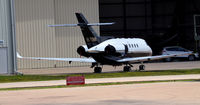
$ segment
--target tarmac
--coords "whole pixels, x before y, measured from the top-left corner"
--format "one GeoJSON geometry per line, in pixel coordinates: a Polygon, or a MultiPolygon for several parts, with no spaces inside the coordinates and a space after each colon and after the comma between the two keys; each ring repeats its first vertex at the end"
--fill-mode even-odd
{"type": "MultiPolygon", "coordinates": [[[[140,81],[151,81],[170,80],[174,80],[193,79],[200,79],[200,74],[196,74],[194,75],[176,75],[158,76],[148,76],[134,77],[130,77],[112,78],[108,78],[90,79],[86,79],[85,82],[86,84],[99,83],[121,82],[140,81]]],[[[41,75],[51,75],[64,74],[83,73],[93,73],[93,71],[91,68],[87,67],[76,67],[72,68],[58,68],[44,69],[20,70],[19,71],[25,74],[38,75],[38,74],[41,75]]],[[[174,70],[183,69],[191,69],[200,68],[200,61],[191,61],[189,62],[174,62],[150,63],[146,63],[147,71],[152,70],[167,70],[176,69],[174,70]]],[[[23,82],[5,83],[0,83],[0,88],[12,88],[29,87],[48,86],[64,85],[66,84],[66,80],[54,80],[52,81],[41,81],[27,82],[23,82]]],[[[123,67],[121,66],[114,69],[114,68],[110,66],[106,66],[102,69],[104,69],[104,72],[120,72],[123,67]]],[[[140,64],[137,64],[133,66],[136,68],[140,64]]]]}
{"type": "MultiPolygon", "coordinates": [[[[121,85],[99,86],[80,87],[68,88],[56,88],[27,90],[7,91],[0,91],[0,105],[200,105],[200,81],[191,82],[193,81],[188,81],[186,82],[173,82],[153,83],[137,84],[121,85]]],[[[200,74],[193,74],[189,75],[176,75],[154,76],[129,77],[111,78],[86,79],[86,84],[99,83],[121,82],[140,81],[152,81],[171,80],[200,79],[200,74]]],[[[189,69],[200,68],[200,61],[196,61],[192,62],[158,63],[147,63],[147,70],[156,70],[179,69],[189,69]]],[[[32,87],[46,86],[65,85],[67,80],[55,80],[53,81],[15,82],[11,83],[0,83],[0,88],[9,88],[32,87]]],[[[71,68],[59,70],[51,69],[46,71],[41,69],[39,70],[29,70],[20,70],[27,74],[50,74],[81,73],[92,73],[93,71],[84,67],[86,71],[83,72],[83,69],[71,68]]],[[[117,70],[109,69],[108,70],[106,66],[106,72],[117,72],[122,69],[117,68],[117,70]]]]}
{"type": "MultiPolygon", "coordinates": [[[[66,74],[83,73],[92,73],[94,72],[93,68],[90,68],[90,66],[85,66],[87,67],[75,67],[57,68],[50,68],[32,69],[19,69],[18,71],[24,74],[29,75],[53,75],[66,74]]],[[[148,63],[144,63],[146,72],[147,71],[156,70],[171,70],[188,69],[193,69],[200,68],[200,61],[182,61],[180,62],[164,62],[148,63]]],[[[103,66],[102,72],[104,73],[111,72],[119,72],[123,71],[123,66],[111,67],[113,66],[103,66]]],[[[140,64],[133,64],[132,70],[138,70],[140,64]]]]}
{"type": "Polygon", "coordinates": [[[101,86],[80,87],[68,88],[60,88],[42,89],[10,91],[0,91],[0,105],[200,105],[200,82],[166,82],[162,83],[155,83],[135,84],[123,85],[101,86]]]}
{"type": "MultiPolygon", "coordinates": [[[[200,74],[195,74],[191,75],[175,75],[159,76],[149,76],[133,77],[127,77],[111,78],[107,78],[91,79],[86,79],[85,82],[87,84],[104,83],[121,82],[129,82],[133,81],[131,82],[138,81],[155,81],[172,80],[177,80],[194,79],[200,79],[200,74]]],[[[0,83],[0,88],[15,88],[30,87],[34,87],[49,86],[66,85],[66,80],[54,80],[52,81],[42,81],[26,82],[22,82],[6,83],[0,83]]]]}

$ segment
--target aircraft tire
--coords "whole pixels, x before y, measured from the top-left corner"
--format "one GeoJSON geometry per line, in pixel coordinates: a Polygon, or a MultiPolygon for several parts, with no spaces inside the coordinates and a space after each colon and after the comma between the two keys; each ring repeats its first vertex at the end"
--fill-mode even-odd
{"type": "Polygon", "coordinates": [[[129,66],[124,66],[123,71],[126,72],[130,72],[131,71],[131,67],[129,66]]]}
{"type": "Polygon", "coordinates": [[[102,72],[102,68],[100,67],[95,67],[94,69],[94,73],[101,73],[102,72]]]}
{"type": "Polygon", "coordinates": [[[145,70],[145,65],[140,65],[139,67],[139,71],[144,70],[145,70]]]}

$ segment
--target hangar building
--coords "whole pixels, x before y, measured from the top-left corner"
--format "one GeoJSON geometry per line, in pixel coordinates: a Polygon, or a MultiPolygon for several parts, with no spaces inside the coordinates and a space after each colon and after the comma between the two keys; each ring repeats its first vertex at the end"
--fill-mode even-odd
{"type": "Polygon", "coordinates": [[[200,4],[199,0],[0,0],[0,40],[0,54],[8,54],[4,56],[0,55],[1,58],[5,57],[6,61],[1,59],[0,62],[4,62],[0,66],[5,65],[4,63],[7,62],[7,65],[12,65],[12,67],[8,66],[4,66],[9,70],[14,69],[18,66],[18,69],[47,68],[62,67],[85,66],[90,65],[87,63],[79,63],[73,62],[70,66],[67,62],[47,61],[23,60],[17,60],[18,62],[16,66],[15,57],[13,53],[16,49],[22,56],[45,57],[80,57],[76,52],[77,47],[84,44],[82,33],[78,27],[67,27],[57,28],[47,27],[48,24],[70,24],[77,23],[77,21],[74,12],[81,12],[85,15],[89,22],[116,22],[116,24],[112,26],[101,26],[99,31],[99,27],[94,27],[97,32],[104,36],[127,37],[137,37],[144,38],[150,45],[153,48],[154,54],[158,54],[164,46],[177,45],[182,46],[191,50],[199,51],[200,47],[199,40],[200,26],[199,28],[200,20],[200,9],[198,5],[200,4]],[[16,42],[12,39],[16,37],[16,42]]]}
{"type": "Polygon", "coordinates": [[[200,9],[199,4],[200,6],[200,0],[99,0],[99,10],[100,22],[116,21],[116,25],[107,27],[103,26],[102,25],[100,29],[101,35],[113,35],[116,37],[138,37],[143,38],[146,40],[153,50],[154,54],[160,54],[163,47],[167,46],[171,46],[178,45],[193,51],[198,51],[200,54],[200,42],[199,44],[200,36],[200,9]]]}
{"type": "MultiPolygon", "coordinates": [[[[79,46],[84,44],[83,36],[79,27],[61,27],[57,28],[53,27],[48,27],[47,24],[74,24],[78,22],[75,16],[75,12],[79,12],[83,13],[86,18],[87,18],[89,22],[99,22],[99,15],[98,0],[15,0],[15,4],[16,26],[17,46],[17,50],[20,54],[24,56],[45,57],[80,57],[76,52],[76,50],[79,46]]],[[[18,69],[35,68],[45,68],[73,66],[79,66],[90,65],[86,63],[80,63],[74,62],[69,65],[68,62],[46,61],[22,60],[18,60],[18,69]]],[[[95,27],[95,28],[98,33],[98,27],[95,27]]]]}

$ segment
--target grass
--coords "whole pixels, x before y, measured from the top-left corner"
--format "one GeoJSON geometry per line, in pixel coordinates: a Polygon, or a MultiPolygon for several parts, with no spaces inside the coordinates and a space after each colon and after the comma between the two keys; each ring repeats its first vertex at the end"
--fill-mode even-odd
{"type": "Polygon", "coordinates": [[[105,78],[122,77],[128,77],[145,76],[152,76],[169,75],[177,75],[194,74],[200,74],[200,69],[193,69],[189,70],[189,69],[187,70],[170,70],[154,71],[149,71],[133,72],[124,72],[108,73],[102,73],[98,74],[94,73],[86,74],[77,74],[61,75],[54,75],[56,76],[50,75],[21,75],[5,76],[0,76],[0,83],[17,82],[36,81],[40,81],[55,80],[62,80],[66,78],[68,76],[77,76],[84,75],[86,79],[99,78],[105,78]]]}
{"type": "Polygon", "coordinates": [[[54,86],[38,87],[33,87],[17,88],[0,88],[0,91],[10,91],[21,90],[25,90],[40,89],[44,89],[59,88],[68,88],[77,87],[81,87],[96,86],[104,86],[113,85],[117,85],[132,84],[140,84],[149,83],[153,83],[168,82],[182,82],[191,81],[189,82],[194,81],[194,82],[196,81],[200,81],[200,80],[197,80],[193,79],[191,80],[172,80],[156,81],[147,81],[131,82],[122,82],[106,83],[91,84],[79,85],[72,85],[68,86],[64,85],[54,86]]]}

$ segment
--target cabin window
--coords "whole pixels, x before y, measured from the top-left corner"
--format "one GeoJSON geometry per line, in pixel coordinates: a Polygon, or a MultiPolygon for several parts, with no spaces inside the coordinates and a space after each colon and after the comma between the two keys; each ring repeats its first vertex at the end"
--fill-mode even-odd
{"type": "Polygon", "coordinates": [[[135,49],[136,48],[136,44],[134,44],[135,49]]]}
{"type": "Polygon", "coordinates": [[[131,47],[131,45],[129,44],[130,49],[131,47]]]}

